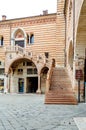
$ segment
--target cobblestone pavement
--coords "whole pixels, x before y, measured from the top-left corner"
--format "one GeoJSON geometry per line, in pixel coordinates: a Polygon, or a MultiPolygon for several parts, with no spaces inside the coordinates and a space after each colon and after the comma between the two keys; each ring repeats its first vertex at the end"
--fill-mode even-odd
{"type": "Polygon", "coordinates": [[[82,103],[77,105],[45,105],[44,102],[44,95],[28,94],[0,94],[0,130],[78,130],[78,128],[74,120],[74,118],[81,117],[86,117],[86,103],[82,103]]]}

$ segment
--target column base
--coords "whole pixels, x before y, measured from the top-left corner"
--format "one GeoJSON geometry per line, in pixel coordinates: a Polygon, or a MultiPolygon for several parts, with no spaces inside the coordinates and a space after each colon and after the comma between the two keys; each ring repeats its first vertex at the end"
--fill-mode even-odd
{"type": "Polygon", "coordinates": [[[37,94],[41,94],[41,90],[38,89],[36,92],[37,94]]]}
{"type": "Polygon", "coordinates": [[[4,92],[6,94],[9,92],[5,89],[4,92]]]}

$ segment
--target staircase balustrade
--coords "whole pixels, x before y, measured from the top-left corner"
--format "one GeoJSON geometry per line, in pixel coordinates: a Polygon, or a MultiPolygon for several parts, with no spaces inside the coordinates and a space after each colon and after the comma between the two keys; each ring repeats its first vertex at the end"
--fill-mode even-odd
{"type": "Polygon", "coordinates": [[[68,63],[67,69],[68,71],[67,70],[70,80],[71,80],[71,84],[72,84],[73,78],[73,71],[68,63]]]}
{"type": "Polygon", "coordinates": [[[51,62],[51,64],[49,70],[47,74],[46,85],[46,94],[50,89],[51,84],[51,80],[53,69],[53,64],[52,63],[54,62],[51,62]]]}

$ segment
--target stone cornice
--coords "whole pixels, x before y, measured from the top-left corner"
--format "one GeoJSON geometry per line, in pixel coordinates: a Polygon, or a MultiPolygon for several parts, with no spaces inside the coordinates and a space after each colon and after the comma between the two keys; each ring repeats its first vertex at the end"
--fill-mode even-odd
{"type": "Polygon", "coordinates": [[[45,24],[56,22],[56,13],[54,14],[43,15],[30,17],[15,19],[3,21],[0,21],[0,27],[11,27],[9,26],[13,27],[16,26],[14,27],[19,26],[27,26],[32,25],[45,24]]]}

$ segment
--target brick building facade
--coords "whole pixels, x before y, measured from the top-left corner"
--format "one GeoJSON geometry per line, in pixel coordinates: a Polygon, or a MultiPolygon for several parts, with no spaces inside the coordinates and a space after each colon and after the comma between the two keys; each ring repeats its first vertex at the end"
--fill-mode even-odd
{"type": "MultiPolygon", "coordinates": [[[[56,91],[62,93],[62,95],[65,95],[65,88],[67,93],[69,90],[73,91],[77,98],[78,91],[78,87],[76,78],[76,70],[81,70],[83,77],[82,75],[81,84],[81,97],[83,97],[84,89],[84,84],[86,72],[85,73],[86,65],[85,53],[86,43],[86,38],[85,34],[86,28],[86,24],[85,26],[86,21],[85,16],[86,18],[86,0],[57,0],[57,12],[53,14],[47,14],[49,13],[45,11],[44,10],[43,15],[21,18],[7,20],[5,15],[3,16],[1,21],[0,22],[0,90],[4,90],[4,92],[17,93],[45,93],[46,91],[46,99],[49,92],[54,94],[56,91]],[[55,74],[55,68],[57,73],[53,76],[54,72],[55,74]],[[67,77],[65,79],[65,73],[67,73],[67,77]],[[70,84],[66,83],[70,80],[70,84]],[[60,80],[62,76],[62,81],[60,81],[60,80]],[[70,88],[68,87],[71,86],[70,88]]],[[[58,93],[55,94],[58,95],[58,93]]],[[[48,102],[48,100],[45,101],[48,102]]]]}

